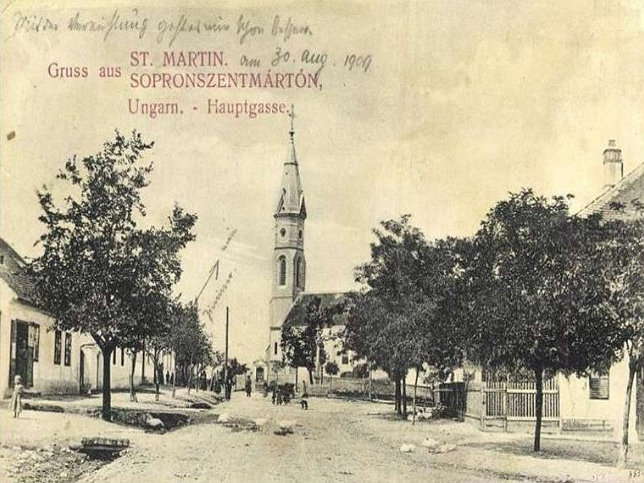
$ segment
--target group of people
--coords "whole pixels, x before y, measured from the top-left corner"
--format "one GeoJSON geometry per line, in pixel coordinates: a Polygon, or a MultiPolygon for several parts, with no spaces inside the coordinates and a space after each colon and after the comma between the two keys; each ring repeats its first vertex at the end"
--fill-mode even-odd
{"type": "MultiPolygon", "coordinates": [[[[272,383],[272,403],[275,405],[287,405],[295,395],[294,386],[287,383],[280,387],[276,383],[272,383]]],[[[306,387],[306,383],[303,383],[302,391],[300,397],[300,405],[303,410],[308,410],[308,395],[306,387]]],[[[266,390],[268,387],[265,382],[266,390]]]]}
{"type": "MultiPolygon", "coordinates": [[[[14,387],[10,404],[10,407],[13,412],[13,418],[19,417],[22,407],[21,401],[24,390],[24,386],[22,383],[22,377],[18,374],[14,379],[14,387]]],[[[272,404],[288,404],[290,400],[292,389],[287,385],[282,391],[275,383],[272,393],[272,404]]],[[[226,392],[225,395],[226,399],[230,399],[230,395],[232,390],[232,378],[229,378],[226,385],[221,383],[225,382],[220,378],[213,377],[210,381],[210,390],[219,393],[223,385],[226,392]]],[[[247,397],[250,397],[252,393],[252,381],[250,375],[246,375],[244,388],[247,397]]],[[[302,409],[308,409],[306,385],[304,385],[303,391],[300,402],[302,409]]],[[[174,375],[166,371],[165,380],[167,384],[173,384],[174,375]]],[[[204,384],[203,389],[207,386],[204,372],[202,375],[204,384]]],[[[163,381],[163,373],[161,372],[158,376],[161,381],[163,381]]]]}

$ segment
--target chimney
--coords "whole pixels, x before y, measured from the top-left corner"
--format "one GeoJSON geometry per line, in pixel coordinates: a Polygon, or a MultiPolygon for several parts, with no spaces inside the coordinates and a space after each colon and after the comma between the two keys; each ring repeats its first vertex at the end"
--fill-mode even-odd
{"type": "Polygon", "coordinates": [[[623,177],[623,164],[621,154],[621,149],[617,148],[615,140],[612,139],[608,141],[608,146],[603,153],[603,160],[605,183],[604,188],[609,189],[619,183],[623,177]]]}

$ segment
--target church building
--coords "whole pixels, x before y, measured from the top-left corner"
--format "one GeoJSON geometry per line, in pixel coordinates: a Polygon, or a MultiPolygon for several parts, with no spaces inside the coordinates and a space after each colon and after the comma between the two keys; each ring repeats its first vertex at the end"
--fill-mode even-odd
{"type": "MultiPolygon", "coordinates": [[[[306,263],[304,253],[304,227],[307,214],[295,147],[293,119],[294,115],[291,109],[291,122],[287,155],[283,165],[283,173],[275,210],[273,216],[275,220],[274,231],[274,246],[272,258],[272,293],[270,303],[270,319],[269,342],[266,358],[270,371],[275,362],[283,360],[280,345],[282,324],[296,298],[305,288],[306,263]]],[[[273,380],[275,374],[268,373],[268,378],[273,380]]]]}
{"type": "MultiPolygon", "coordinates": [[[[340,303],[346,298],[346,293],[305,293],[306,264],[304,252],[304,227],[307,214],[304,194],[300,177],[295,145],[294,116],[291,108],[288,151],[283,166],[283,173],[274,212],[274,245],[272,258],[269,341],[266,351],[265,361],[254,361],[256,382],[277,380],[280,384],[286,382],[297,383],[297,369],[288,366],[282,367],[283,356],[280,344],[282,329],[285,323],[299,324],[297,307],[304,306],[314,299],[319,299],[322,306],[326,307],[340,303]]],[[[325,354],[324,361],[335,363],[341,372],[350,372],[356,362],[351,352],[344,351],[337,335],[344,326],[343,315],[337,315],[332,326],[324,329],[320,339],[325,354]]],[[[321,368],[319,363],[315,373],[320,377],[321,368]]]]}

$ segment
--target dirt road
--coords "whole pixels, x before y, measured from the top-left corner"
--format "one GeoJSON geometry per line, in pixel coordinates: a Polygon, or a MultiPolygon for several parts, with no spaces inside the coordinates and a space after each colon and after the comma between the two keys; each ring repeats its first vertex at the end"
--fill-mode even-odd
{"type": "MultiPolygon", "coordinates": [[[[238,418],[258,421],[263,428],[256,432],[211,421],[193,425],[161,435],[142,434],[134,440],[134,447],[128,454],[83,480],[87,482],[110,481],[128,482],[205,481],[232,482],[337,481],[341,482],[478,481],[623,481],[625,475],[614,469],[579,461],[550,460],[498,453],[476,447],[476,443],[490,437],[462,423],[423,423],[413,427],[408,422],[392,420],[390,407],[375,404],[311,398],[309,411],[303,411],[296,405],[274,406],[266,399],[235,394],[233,400],[217,407],[212,412],[233,422],[238,418]],[[419,444],[427,437],[457,444],[456,451],[434,456],[419,444]],[[281,436],[274,433],[281,423],[294,424],[293,434],[281,436]],[[415,451],[402,454],[400,446],[406,443],[416,444],[415,451]]],[[[510,435],[494,435],[495,440],[509,440],[517,437],[510,435]]]]}

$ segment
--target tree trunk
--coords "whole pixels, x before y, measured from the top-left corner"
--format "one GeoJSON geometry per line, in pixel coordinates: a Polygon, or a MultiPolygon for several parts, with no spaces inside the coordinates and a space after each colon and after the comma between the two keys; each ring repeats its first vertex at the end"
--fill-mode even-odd
{"type": "Polygon", "coordinates": [[[618,466],[623,467],[626,465],[629,446],[629,426],[632,391],[635,377],[636,369],[635,365],[632,360],[629,363],[629,372],[628,383],[626,389],[626,395],[623,418],[623,426],[622,445],[618,462],[618,466]]]}
{"type": "Polygon", "coordinates": [[[110,382],[111,378],[111,356],[113,349],[102,348],[103,358],[103,370],[102,393],[102,419],[111,422],[111,386],[110,382]]]}
{"type": "Polygon", "coordinates": [[[419,370],[417,366],[416,371],[416,375],[414,384],[413,399],[413,408],[412,425],[415,425],[416,417],[416,404],[417,390],[417,386],[419,375],[419,370]]]}
{"type": "MultiPolygon", "coordinates": [[[[158,377],[156,377],[155,386],[155,401],[159,401],[160,395],[160,383],[159,385],[158,377]]],[[[156,375],[158,372],[159,361],[158,360],[158,355],[155,350],[155,353],[153,359],[153,370],[156,375]]]]}
{"type": "Polygon", "coordinates": [[[197,383],[195,385],[195,390],[198,394],[200,388],[201,382],[201,366],[199,363],[196,368],[197,379],[197,383]]]}
{"type": "Polygon", "coordinates": [[[142,364],[141,381],[141,385],[145,384],[145,368],[146,350],[146,346],[145,342],[143,342],[142,347],[142,364]]]}
{"type": "Polygon", "coordinates": [[[398,415],[402,414],[401,413],[401,390],[400,379],[397,372],[394,373],[395,385],[395,410],[398,415]]]}
{"type": "Polygon", "coordinates": [[[407,416],[407,404],[406,383],[406,371],[405,374],[401,379],[402,379],[402,408],[403,406],[402,413],[403,417],[406,418],[407,416]]]}
{"type": "Polygon", "coordinates": [[[191,366],[189,372],[188,370],[187,383],[187,391],[189,395],[191,390],[192,376],[193,376],[192,372],[192,368],[191,366]]]}
{"type": "Polygon", "coordinates": [[[174,372],[172,376],[172,398],[175,398],[176,396],[176,381],[178,373],[176,363],[174,367],[174,372]]]}
{"type": "Polygon", "coordinates": [[[535,404],[536,420],[534,440],[534,451],[539,453],[540,449],[541,430],[542,422],[543,393],[543,371],[540,369],[535,369],[536,393],[536,400],[535,404]]]}
{"type": "Polygon", "coordinates": [[[131,402],[138,402],[137,397],[135,392],[134,381],[134,377],[136,364],[136,360],[137,352],[133,351],[131,354],[131,369],[129,377],[129,381],[130,399],[131,402]]]}

